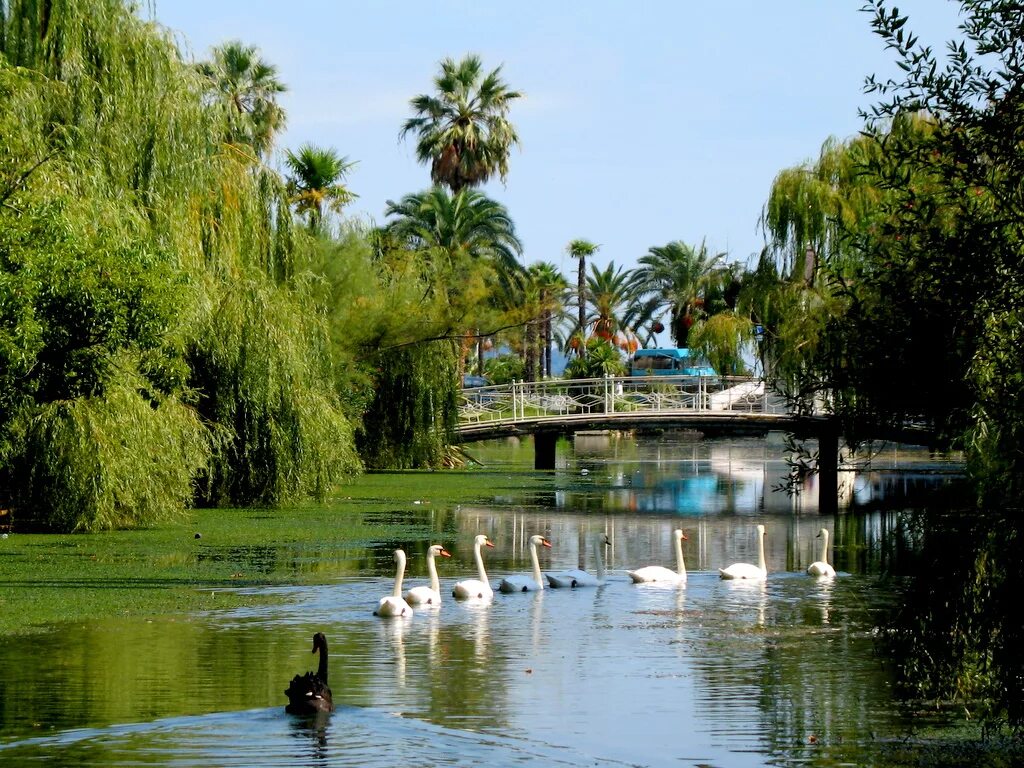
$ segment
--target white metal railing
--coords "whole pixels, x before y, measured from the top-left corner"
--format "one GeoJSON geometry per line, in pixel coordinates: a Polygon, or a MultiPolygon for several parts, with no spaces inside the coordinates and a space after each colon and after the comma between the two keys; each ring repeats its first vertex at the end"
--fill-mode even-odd
{"type": "Polygon", "coordinates": [[[510,384],[464,389],[460,393],[459,424],[521,421],[527,419],[557,418],[572,414],[715,412],[734,412],[783,414],[787,412],[783,400],[770,392],[761,379],[746,377],[722,377],[654,375],[565,380],[557,379],[533,382],[515,381],[510,384]]]}

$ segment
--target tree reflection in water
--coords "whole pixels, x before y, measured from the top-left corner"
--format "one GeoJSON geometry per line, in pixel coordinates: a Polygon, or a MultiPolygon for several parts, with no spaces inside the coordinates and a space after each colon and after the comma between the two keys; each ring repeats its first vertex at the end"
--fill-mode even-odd
{"type": "Polygon", "coordinates": [[[1006,726],[1017,735],[1024,734],[1024,623],[1018,606],[1024,585],[1024,554],[1020,548],[1023,522],[1010,511],[935,512],[914,517],[913,528],[919,542],[916,560],[900,591],[903,599],[897,602],[886,637],[899,673],[899,691],[904,698],[965,708],[990,735],[1006,726]]]}

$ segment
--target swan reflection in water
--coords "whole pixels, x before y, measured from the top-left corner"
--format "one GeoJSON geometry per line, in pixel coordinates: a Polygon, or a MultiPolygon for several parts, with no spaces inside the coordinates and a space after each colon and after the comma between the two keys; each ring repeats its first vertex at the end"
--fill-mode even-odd
{"type": "Polygon", "coordinates": [[[767,583],[764,579],[723,579],[722,581],[729,594],[730,612],[735,609],[755,608],[755,627],[764,627],[766,619],[767,600],[767,583]]]}
{"type": "Polygon", "coordinates": [[[533,653],[536,654],[541,646],[541,632],[543,613],[543,602],[545,598],[545,593],[543,590],[538,592],[534,595],[530,613],[531,617],[531,640],[533,653]]]}
{"type": "Polygon", "coordinates": [[[485,598],[483,602],[471,600],[464,603],[464,609],[470,616],[470,629],[469,634],[473,649],[475,659],[479,662],[483,663],[487,661],[490,655],[491,648],[490,627],[490,616],[491,608],[489,599],[485,598]]]}
{"type": "Polygon", "coordinates": [[[298,718],[290,718],[289,727],[290,734],[303,749],[294,756],[298,764],[327,764],[331,754],[328,748],[328,727],[331,716],[329,712],[318,712],[310,716],[298,718]],[[310,747],[309,752],[305,748],[307,743],[310,747]]]}
{"type": "Polygon", "coordinates": [[[813,588],[809,595],[817,601],[820,612],[820,622],[822,626],[830,625],[830,614],[832,599],[832,592],[834,584],[833,580],[829,578],[819,578],[813,588]]]}
{"type": "Polygon", "coordinates": [[[406,664],[405,633],[410,622],[404,621],[379,622],[378,630],[383,642],[389,650],[389,655],[393,662],[395,685],[400,688],[404,688],[406,683],[406,664]]]}

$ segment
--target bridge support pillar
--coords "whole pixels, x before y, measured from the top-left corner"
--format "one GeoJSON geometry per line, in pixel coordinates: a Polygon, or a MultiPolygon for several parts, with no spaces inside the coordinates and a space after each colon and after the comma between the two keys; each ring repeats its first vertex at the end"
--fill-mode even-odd
{"type": "Polygon", "coordinates": [[[556,432],[537,431],[534,435],[535,457],[535,469],[555,469],[556,451],[556,446],[559,434],[556,432]]]}
{"type": "Polygon", "coordinates": [[[839,435],[832,429],[823,429],[818,438],[818,501],[820,514],[835,514],[838,510],[838,492],[839,435]]]}

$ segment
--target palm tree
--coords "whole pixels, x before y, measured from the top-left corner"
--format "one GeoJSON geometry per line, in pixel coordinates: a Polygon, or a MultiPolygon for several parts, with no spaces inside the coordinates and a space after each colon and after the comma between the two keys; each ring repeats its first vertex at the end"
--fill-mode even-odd
{"type": "Polygon", "coordinates": [[[635,333],[629,322],[629,316],[635,301],[635,292],[632,282],[633,278],[631,272],[610,262],[604,271],[592,265],[587,285],[593,308],[588,320],[588,327],[593,329],[590,336],[601,339],[615,346],[628,351],[636,347],[635,333]]]}
{"type": "Polygon", "coordinates": [[[522,244],[515,232],[514,224],[505,207],[477,190],[467,189],[451,195],[440,187],[434,187],[427,191],[407,195],[398,202],[388,200],[386,204],[386,216],[394,218],[387,226],[391,233],[415,249],[427,250],[453,268],[466,259],[484,259],[494,264],[499,274],[508,277],[521,274],[523,268],[517,259],[522,252],[522,244]]]}
{"type": "Polygon", "coordinates": [[[539,262],[532,265],[529,269],[531,280],[537,287],[539,308],[541,313],[540,322],[541,347],[542,351],[540,377],[552,376],[553,325],[553,321],[563,310],[569,284],[556,265],[548,262],[539,262]]]}
{"type": "Polygon", "coordinates": [[[669,313],[672,338],[678,347],[686,347],[689,330],[693,323],[705,314],[704,307],[705,294],[714,279],[720,264],[725,257],[724,253],[710,254],[704,241],[697,249],[680,241],[672,241],[665,245],[651,247],[646,255],[639,259],[640,266],[634,272],[634,287],[638,295],[645,298],[641,312],[652,315],[666,308],[669,313]]]}
{"type": "Polygon", "coordinates": [[[197,70],[208,81],[207,97],[211,103],[223,109],[226,121],[226,139],[228,143],[249,145],[258,156],[264,156],[272,145],[275,134],[283,128],[286,114],[276,101],[277,96],[288,88],[277,78],[277,68],[260,58],[257,47],[245,45],[239,41],[231,41],[212,49],[213,61],[198,63],[197,70]]]}
{"type": "MultiPolygon", "coordinates": [[[[394,218],[386,227],[395,240],[415,250],[425,251],[434,270],[443,272],[445,279],[434,283],[450,286],[449,301],[466,292],[473,265],[489,267],[494,273],[502,291],[509,292],[522,277],[523,268],[518,259],[522,251],[522,244],[515,232],[514,225],[505,207],[476,190],[466,189],[451,195],[441,187],[433,187],[429,191],[407,195],[398,202],[387,200],[386,215],[394,218]]],[[[478,333],[477,346],[478,368],[483,373],[484,337],[478,333]]],[[[480,307],[471,308],[479,313],[480,307]]]]}
{"type": "Polygon", "coordinates": [[[420,94],[409,101],[416,114],[405,122],[399,134],[400,139],[411,133],[417,136],[417,157],[420,162],[431,166],[431,179],[434,184],[447,186],[453,193],[483,184],[497,172],[504,183],[508,170],[508,157],[511,146],[520,144],[517,134],[507,117],[511,102],[523,96],[521,92],[510,90],[500,77],[501,66],[484,75],[481,59],[475,55],[469,55],[458,62],[448,57],[441,61],[441,73],[433,80],[437,90],[436,95],[420,94]]]}
{"type": "Polygon", "coordinates": [[[586,355],[585,335],[586,323],[586,258],[596,253],[600,246],[584,239],[574,239],[567,245],[567,251],[570,256],[579,260],[577,286],[578,318],[577,332],[578,338],[578,345],[577,349],[580,355],[586,355]]]}
{"type": "Polygon", "coordinates": [[[319,231],[325,211],[340,212],[343,206],[356,197],[341,181],[354,165],[331,148],[321,148],[308,143],[301,145],[297,154],[287,150],[285,161],[289,171],[288,190],[297,211],[308,216],[308,223],[311,231],[319,231]]]}

